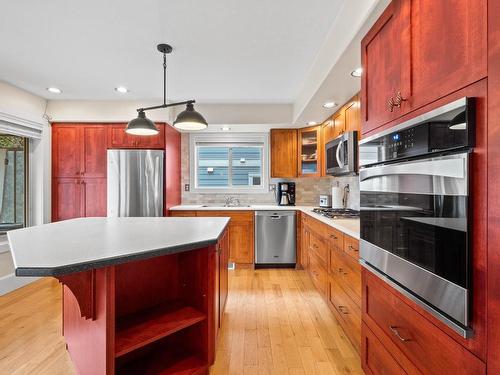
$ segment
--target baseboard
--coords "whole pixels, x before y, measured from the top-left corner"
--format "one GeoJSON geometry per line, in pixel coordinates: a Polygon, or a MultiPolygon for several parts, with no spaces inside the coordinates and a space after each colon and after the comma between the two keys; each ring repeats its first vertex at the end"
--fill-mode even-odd
{"type": "Polygon", "coordinates": [[[38,277],[17,277],[13,273],[0,278],[0,296],[4,295],[23,286],[24,286],[39,279],[38,277]]]}

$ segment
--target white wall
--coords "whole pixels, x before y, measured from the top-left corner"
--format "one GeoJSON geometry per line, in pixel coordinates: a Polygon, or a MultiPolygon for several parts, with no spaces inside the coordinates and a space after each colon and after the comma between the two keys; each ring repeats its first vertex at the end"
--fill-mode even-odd
{"type": "MultiPolygon", "coordinates": [[[[162,101],[154,102],[122,101],[83,101],[61,100],[49,100],[47,108],[47,112],[51,122],[127,122],[137,116],[136,108],[157,105],[162,101]]],[[[147,117],[153,121],[164,122],[170,122],[171,113],[170,109],[160,109],[147,112],[147,117]]]]}

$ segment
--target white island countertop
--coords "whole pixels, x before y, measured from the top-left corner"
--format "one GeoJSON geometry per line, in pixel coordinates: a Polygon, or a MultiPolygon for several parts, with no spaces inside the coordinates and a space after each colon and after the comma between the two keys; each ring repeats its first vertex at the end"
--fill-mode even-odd
{"type": "Polygon", "coordinates": [[[95,268],[192,250],[216,244],[229,222],[229,218],[221,217],[216,218],[166,217],[123,217],[121,218],[80,218],[10,231],[8,236],[17,276],[53,276],[73,273],[95,268]]]}
{"type": "Polygon", "coordinates": [[[251,211],[268,210],[266,211],[291,210],[300,211],[352,237],[359,240],[360,228],[360,219],[332,219],[316,213],[315,214],[312,210],[317,207],[309,206],[282,206],[274,205],[256,204],[254,205],[245,205],[234,207],[230,207],[210,205],[180,205],[170,208],[170,210],[179,211],[183,210],[188,211],[208,210],[221,211],[242,210],[251,211]]]}

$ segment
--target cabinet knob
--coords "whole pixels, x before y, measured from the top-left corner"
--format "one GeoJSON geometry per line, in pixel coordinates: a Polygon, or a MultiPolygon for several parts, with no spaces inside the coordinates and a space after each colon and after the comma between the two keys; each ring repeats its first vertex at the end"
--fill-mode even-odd
{"type": "Polygon", "coordinates": [[[339,311],[344,314],[347,315],[348,313],[346,306],[339,305],[338,308],[339,311]]]}
{"type": "Polygon", "coordinates": [[[330,238],[334,239],[335,240],[339,238],[333,234],[330,234],[330,238]]]}
{"type": "Polygon", "coordinates": [[[349,249],[353,251],[358,251],[358,249],[354,247],[350,244],[348,245],[348,249],[349,249]]]}
{"type": "Polygon", "coordinates": [[[411,339],[405,338],[401,336],[398,330],[398,327],[394,326],[389,326],[389,327],[392,332],[399,340],[403,342],[407,342],[411,341],[411,339]]]}
{"type": "Polygon", "coordinates": [[[391,97],[387,102],[387,109],[391,112],[393,112],[395,104],[395,101],[393,97],[391,97]]]}
{"type": "Polygon", "coordinates": [[[400,108],[401,108],[402,102],[406,101],[407,99],[403,97],[400,91],[398,91],[394,100],[394,106],[400,108]]]}

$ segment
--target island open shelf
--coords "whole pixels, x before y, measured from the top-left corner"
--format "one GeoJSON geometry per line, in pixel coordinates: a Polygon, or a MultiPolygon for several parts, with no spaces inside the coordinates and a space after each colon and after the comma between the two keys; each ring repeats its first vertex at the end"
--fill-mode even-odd
{"type": "MultiPolygon", "coordinates": [[[[205,249],[191,251],[123,264],[115,266],[115,357],[120,357],[171,335],[175,334],[196,324],[200,324],[198,340],[207,342],[208,338],[206,332],[208,328],[206,320],[207,316],[213,314],[213,306],[209,305],[210,281],[213,276],[210,271],[212,254],[205,249]]],[[[198,353],[200,357],[206,357],[206,353],[198,353]]]]}

